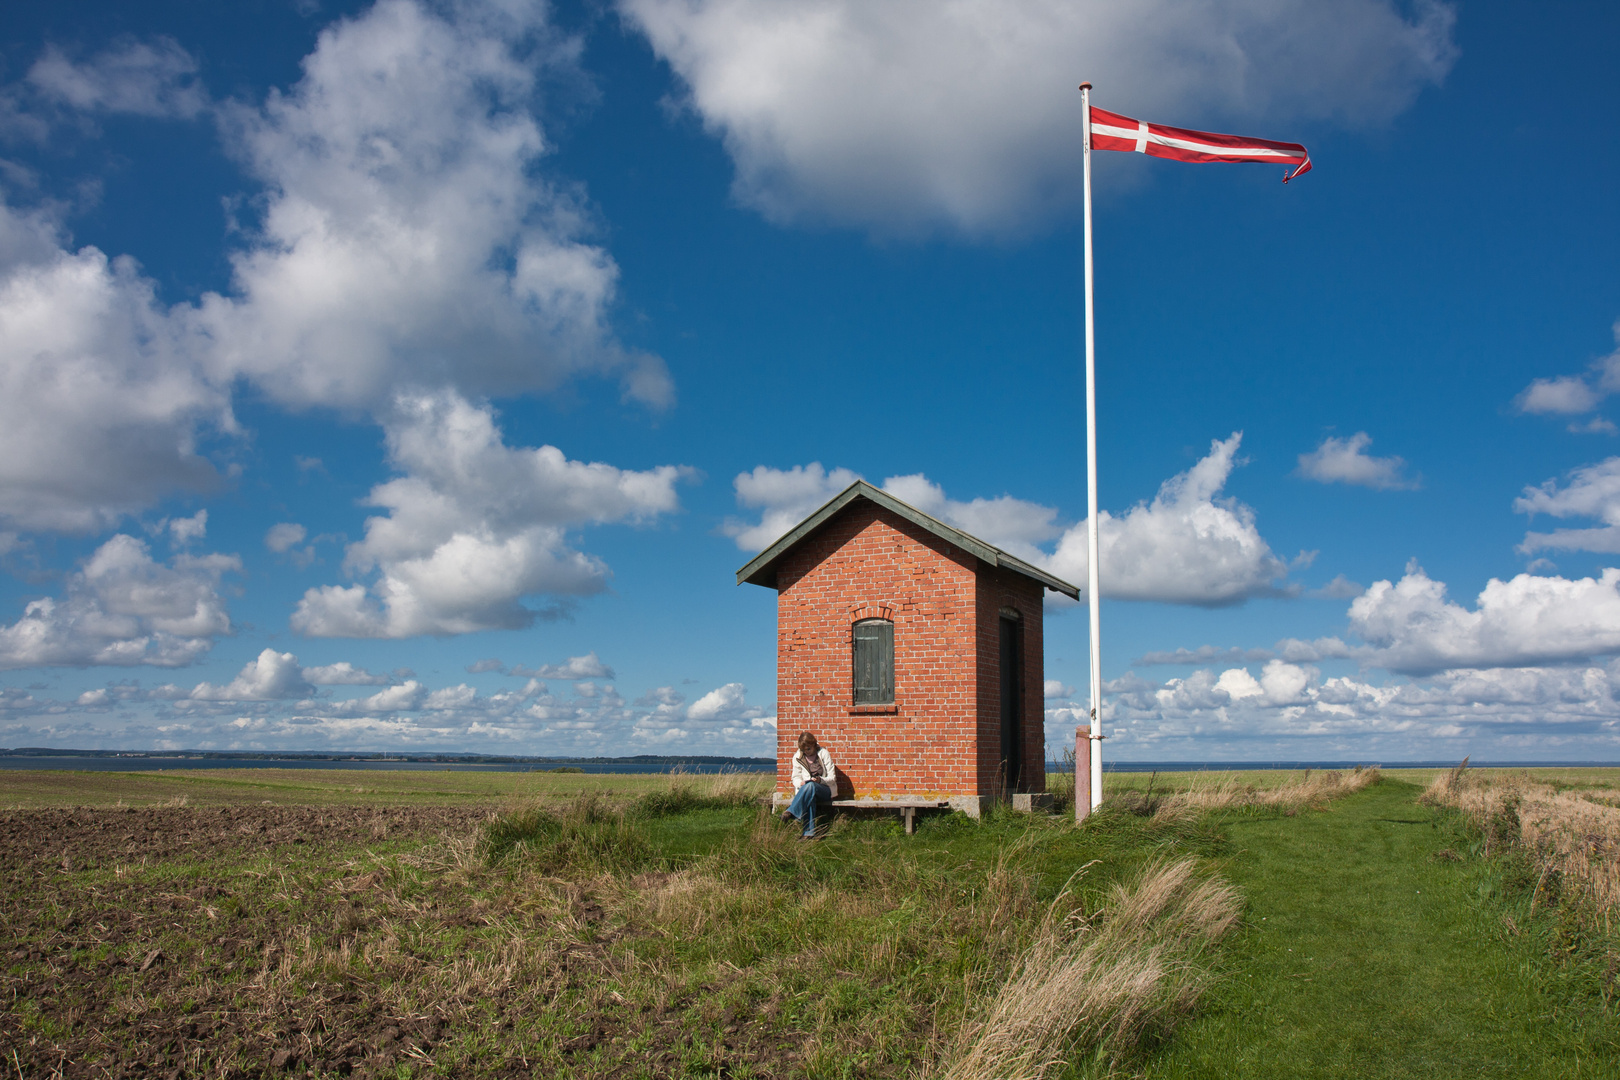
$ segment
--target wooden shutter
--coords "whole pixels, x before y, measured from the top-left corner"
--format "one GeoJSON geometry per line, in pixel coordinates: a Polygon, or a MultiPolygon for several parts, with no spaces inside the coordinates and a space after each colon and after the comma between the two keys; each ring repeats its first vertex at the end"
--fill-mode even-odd
{"type": "Polygon", "coordinates": [[[894,703],[893,623],[882,619],[870,619],[856,623],[853,628],[853,671],[854,705],[894,703]]]}

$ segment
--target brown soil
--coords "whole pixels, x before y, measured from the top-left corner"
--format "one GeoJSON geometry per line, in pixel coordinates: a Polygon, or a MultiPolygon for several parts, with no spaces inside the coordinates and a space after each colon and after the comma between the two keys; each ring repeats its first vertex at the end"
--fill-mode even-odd
{"type": "Polygon", "coordinates": [[[478,893],[467,880],[414,879],[408,890],[370,850],[416,850],[440,836],[467,837],[488,811],[469,808],[232,807],[5,811],[0,821],[0,1073],[45,1077],[396,1076],[401,1065],[459,1075],[684,1076],[698,1057],[703,1075],[802,1076],[802,1035],[777,1018],[774,1002],[715,1011],[712,986],[680,988],[661,1000],[626,1000],[612,989],[618,966],[613,946],[637,935],[633,927],[614,924],[589,885],[553,883],[561,900],[543,911],[511,883],[478,893]],[[486,948],[495,926],[537,939],[560,920],[572,927],[566,944],[516,976],[460,988],[410,991],[414,971],[427,988],[461,942],[486,948]],[[352,948],[358,957],[386,939],[387,959],[349,965],[300,965],[311,951],[352,948]],[[536,1016],[566,1004],[571,1019],[552,1029],[543,1064],[534,1061],[536,1016]]]}
{"type": "Polygon", "coordinates": [[[266,807],[230,806],[201,808],[188,807],[0,811],[0,866],[12,871],[67,860],[70,869],[87,869],[141,861],[168,861],[184,857],[213,859],[230,852],[250,851],[315,842],[326,846],[364,843],[471,827],[488,813],[483,809],[420,807],[266,807]]]}

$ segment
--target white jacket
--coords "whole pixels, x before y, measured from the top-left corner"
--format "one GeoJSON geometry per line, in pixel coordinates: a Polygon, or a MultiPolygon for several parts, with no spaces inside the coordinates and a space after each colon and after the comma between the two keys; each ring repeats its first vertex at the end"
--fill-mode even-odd
{"type": "MultiPolygon", "coordinates": [[[[812,779],[804,760],[802,751],[796,751],[792,760],[792,786],[795,791],[812,779]]],[[[819,749],[818,756],[823,775],[822,782],[834,789],[835,783],[835,766],[829,753],[824,747],[819,749]]]]}

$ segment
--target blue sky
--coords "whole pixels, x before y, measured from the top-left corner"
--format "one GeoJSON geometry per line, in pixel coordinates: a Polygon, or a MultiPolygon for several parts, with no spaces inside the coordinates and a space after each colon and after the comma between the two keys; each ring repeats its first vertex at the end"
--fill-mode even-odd
{"type": "MultiPolygon", "coordinates": [[[[1089,77],[1098,106],[1156,122],[1306,143],[1316,170],[1283,188],[1278,169],[1097,155],[1095,201],[1107,750],[1118,759],[1620,759],[1620,264],[1620,110],[1609,55],[1620,21],[1609,6],[1409,3],[907,3],[644,0],[547,6],[516,1],[265,3],[38,4],[7,19],[0,70],[0,744],[125,748],[392,749],[565,754],[770,753],[774,743],[774,598],[731,574],[772,537],[857,475],[1076,581],[1085,581],[1078,93],[1089,77]]],[[[1086,680],[1084,609],[1053,602],[1047,618],[1048,739],[1070,738],[1086,680]]]]}

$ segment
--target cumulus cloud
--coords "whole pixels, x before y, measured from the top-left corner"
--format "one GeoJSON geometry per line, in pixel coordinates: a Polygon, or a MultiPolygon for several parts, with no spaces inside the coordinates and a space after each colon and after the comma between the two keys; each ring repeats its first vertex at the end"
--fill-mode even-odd
{"type": "Polygon", "coordinates": [[[614,670],[601,661],[594,650],[582,656],[570,657],[562,664],[543,664],[533,668],[520,665],[511,669],[508,673],[515,676],[559,680],[602,679],[611,680],[615,678],[614,670]]]}
{"type": "Polygon", "coordinates": [[[1620,555],[1620,457],[1611,457],[1599,463],[1575,469],[1561,488],[1555,479],[1534,487],[1527,487],[1513,505],[1514,511],[1531,515],[1544,514],[1559,518],[1593,518],[1603,522],[1603,526],[1583,529],[1557,529],[1550,533],[1528,532],[1518,549],[1528,555],[1538,550],[1580,550],[1620,555]]]}
{"type": "MultiPolygon", "coordinates": [[[[1150,760],[1190,754],[1201,755],[1218,743],[1237,759],[1337,757],[1353,758],[1392,752],[1408,759],[1450,750],[1534,757],[1620,747],[1620,662],[1584,666],[1446,670],[1420,681],[1377,684],[1356,677],[1323,678],[1316,668],[1273,659],[1257,675],[1246,668],[1206,669],[1158,684],[1130,674],[1105,686],[1104,719],[1111,727],[1113,753],[1150,760]]],[[[1047,710],[1049,742],[1059,743],[1072,737],[1077,710],[1057,708],[1047,710]]]]}
{"type": "Polygon", "coordinates": [[[490,407],[473,405],[453,392],[399,397],[385,425],[389,459],[404,475],[375,487],[365,501],[388,512],[367,519],[365,538],[348,546],[344,565],[351,574],[372,578],[365,584],[324,586],[307,591],[292,617],[293,628],[309,636],[402,637],[527,627],[543,613],[520,602],[526,597],[545,596],[556,600],[602,592],[610,572],[602,560],[570,547],[567,530],[588,524],[648,521],[679,508],[675,487],[684,470],[668,465],[641,472],[569,460],[556,447],[515,448],[505,445],[490,407]]]}
{"type": "Polygon", "coordinates": [[[284,555],[295,565],[301,568],[307,567],[313,563],[316,557],[315,546],[311,544],[300,547],[307,535],[307,530],[302,524],[287,522],[273,525],[265,534],[264,543],[267,549],[277,554],[284,555]]]}
{"type": "MultiPolygon", "coordinates": [[[[321,34],[297,84],[256,106],[239,101],[217,110],[227,145],[262,189],[261,215],[241,230],[230,292],[168,307],[132,258],[72,245],[52,213],[0,204],[0,528],[98,531],[176,491],[211,491],[221,480],[203,450],[209,437],[235,435],[230,393],[240,380],[282,405],[387,410],[396,387],[451,387],[473,396],[547,391],[572,376],[617,376],[627,397],[659,408],[672,402],[673,386],[660,359],[622,347],[609,326],[619,271],[606,249],[590,241],[593,220],[576,187],[551,183],[539,168],[549,146],[534,115],[540,86],[582,85],[577,42],[549,29],[543,5],[472,1],[438,8],[406,0],[384,0],[357,17],[336,21],[321,34]]],[[[169,41],[127,44],[82,63],[49,51],[29,76],[37,92],[83,108],[184,116],[200,99],[189,58],[169,41]]]]}
{"type": "Polygon", "coordinates": [[[1445,584],[1431,580],[1414,562],[1399,582],[1376,581],[1349,608],[1350,628],[1375,649],[1366,662],[1397,672],[1424,673],[1456,668],[1511,667],[1577,661],[1620,653],[1620,569],[1605,569],[1598,578],[1569,579],[1521,574],[1508,581],[1491,579],[1479,594],[1472,611],[1447,599],[1445,584]]]}
{"type": "Polygon", "coordinates": [[[166,521],[166,526],[174,542],[179,545],[184,545],[192,541],[201,539],[206,536],[208,513],[207,509],[201,509],[188,518],[177,518],[166,521]]]}
{"type": "Polygon", "coordinates": [[[29,70],[26,81],[41,95],[54,103],[89,112],[125,113],[150,117],[194,118],[209,106],[209,97],[197,78],[198,62],[172,38],[161,36],[147,40],[128,39],[85,60],[75,60],[58,48],[51,45],[29,70]]]}
{"type": "Polygon", "coordinates": [[[740,506],[763,509],[762,519],[756,524],[729,518],[721,527],[722,534],[732,537],[740,549],[746,551],[763,550],[814,511],[860,477],[852,471],[842,467],[827,471],[818,461],[784,470],[761,465],[750,472],[739,474],[734,480],[736,498],[740,506]]]}
{"type": "MultiPolygon", "coordinates": [[[[1210,453],[1190,469],[1165,481],[1152,501],[1138,504],[1118,518],[1103,510],[1099,516],[1099,540],[1103,595],[1121,599],[1146,600],[1214,607],[1240,603],[1250,598],[1282,594],[1280,583],[1289,568],[1276,557],[1256,528],[1254,510],[1234,499],[1219,497],[1236,463],[1242,432],[1236,432],[1225,440],[1212,440],[1210,453]]],[[[1084,523],[1067,530],[1046,566],[1060,577],[1083,586],[1087,580],[1089,557],[1084,523]]]]}
{"type": "Polygon", "coordinates": [[[275,553],[284,553],[305,539],[307,531],[303,525],[295,523],[278,523],[267,531],[264,541],[266,548],[275,553]]]}
{"type": "Polygon", "coordinates": [[[1411,675],[1428,675],[1449,670],[1526,667],[1587,662],[1620,653],[1620,569],[1606,569],[1598,577],[1577,579],[1521,574],[1507,581],[1491,579],[1476,598],[1472,609],[1448,599],[1446,584],[1431,579],[1414,561],[1399,581],[1376,581],[1348,605],[1348,629],[1362,644],[1349,644],[1335,636],[1312,640],[1284,639],[1268,650],[1212,647],[1150,652],[1132,662],[1139,665],[1277,661],[1295,664],[1354,659],[1360,666],[1411,675]]]}
{"type": "Polygon", "coordinates": [[[393,681],[389,676],[372,673],[347,661],[341,661],[334,664],[308,667],[301,670],[305,681],[316,686],[341,685],[390,685],[393,681]]]}
{"type": "MultiPolygon", "coordinates": [[[[1560,416],[1578,416],[1593,412],[1609,396],[1620,391],[1620,320],[1612,328],[1617,349],[1592,363],[1587,373],[1535,379],[1515,400],[1514,405],[1521,413],[1560,416]]],[[[1569,430],[1579,433],[1616,433],[1615,424],[1599,416],[1584,422],[1570,422],[1569,430]]]]}
{"type": "Polygon", "coordinates": [[[471,2],[439,10],[407,0],[383,0],[356,18],[340,20],[323,31],[297,85],[254,108],[239,105],[227,111],[229,142],[248,170],[264,184],[269,198],[255,242],[233,258],[234,296],[206,296],[198,315],[230,368],[248,375],[277,401],[298,405],[386,406],[398,385],[453,385],[471,396],[547,390],[575,372],[618,373],[627,396],[661,408],[671,401],[672,385],[660,359],[622,349],[607,326],[619,272],[607,251],[586,241],[591,217],[572,189],[549,184],[536,171],[549,146],[531,110],[539,79],[580,81],[578,41],[559,37],[545,23],[545,5],[471,2]]]}
{"type": "MultiPolygon", "coordinates": [[[[1105,511],[1099,517],[1105,596],[1215,607],[1286,592],[1279,583],[1289,570],[1258,532],[1251,507],[1220,495],[1234,466],[1242,435],[1212,441],[1210,454],[1187,471],[1164,482],[1155,498],[1116,517],[1105,511]]],[[[948,523],[1084,588],[1088,561],[1085,522],[1063,529],[1054,508],[1006,495],[963,502],[948,498],[942,488],[919,473],[885,479],[883,490],[948,523]],[[1051,553],[1039,545],[1057,539],[1051,553]]],[[[818,462],[784,471],[762,465],[735,478],[738,503],[763,509],[757,525],[732,519],[724,529],[745,551],[762,549],[859,476],[846,469],[825,470],[818,462]]]]}
{"type": "Polygon", "coordinates": [[[1366,432],[1358,432],[1347,438],[1326,437],[1315,451],[1299,455],[1297,474],[1305,478],[1325,483],[1342,483],[1382,490],[1415,489],[1420,486],[1419,480],[1405,475],[1406,462],[1400,457],[1374,457],[1365,452],[1372,440],[1366,432]]]}
{"type": "Polygon", "coordinates": [[[199,437],[208,431],[234,432],[227,382],[200,360],[197,337],[157,301],[154,285],[128,256],[112,259],[92,246],[69,252],[58,225],[42,212],[23,212],[0,203],[0,522],[22,529],[89,531],[105,528],[173,490],[207,491],[219,486],[218,472],[198,450],[199,437]]]}
{"type": "Polygon", "coordinates": [[[894,232],[941,226],[972,235],[1021,228],[1074,211],[1080,170],[1079,77],[1094,81],[1099,105],[1160,122],[1199,127],[1239,124],[1249,133],[1284,138],[1279,124],[1322,119],[1354,126],[1381,125],[1406,108],[1424,87],[1442,81],[1455,59],[1452,6],[1426,0],[1409,9],[1386,0],[1177,3],[1172,0],[1117,0],[1079,5],[1060,0],[965,0],[955,3],[826,0],[786,5],[767,0],[619,0],[619,8],[684,82],[686,103],[723,143],[736,168],[735,197],[778,222],[818,218],[894,232]]]}
{"type": "MultiPolygon", "coordinates": [[[[715,720],[731,716],[737,716],[749,711],[746,702],[746,688],[743,683],[729,683],[710,691],[688,706],[686,714],[689,719],[703,721],[715,720]]],[[[757,715],[761,710],[754,709],[752,714],[757,715]]]]}
{"type": "Polygon", "coordinates": [[[1056,523],[1057,509],[1005,495],[994,498],[978,498],[965,502],[947,498],[942,488],[921,474],[887,478],[882,490],[933,516],[1029,561],[1044,562],[1047,557],[1036,545],[1060,536],[1063,529],[1056,523]]]}
{"type": "Polygon", "coordinates": [[[1074,693],[1075,687],[1065,684],[1060,680],[1046,679],[1044,683],[1043,697],[1048,700],[1070,698],[1074,693]]]}
{"type": "Polygon", "coordinates": [[[204,682],[195,687],[189,697],[199,701],[264,701],[294,698],[311,692],[312,687],[299,666],[297,658],[293,653],[281,653],[266,647],[257,658],[244,666],[234,680],[221,686],[204,682]]]}
{"type": "MultiPolygon", "coordinates": [[[[389,687],[369,696],[338,702],[320,703],[318,707],[326,714],[338,717],[375,716],[412,711],[422,708],[428,696],[428,689],[417,680],[408,680],[400,684],[389,687]]],[[[306,704],[316,708],[316,703],[310,702],[306,704]]]]}
{"type": "Polygon", "coordinates": [[[167,566],[154,561],[146,544],[121,533],[106,541],[67,582],[64,596],[29,602],[20,621],[0,628],[0,670],[49,665],[134,665],[179,666],[191,663],[210,649],[215,639],[232,630],[226,603],[219,590],[223,573],[241,570],[240,559],[225,555],[176,555],[167,566]]]}

